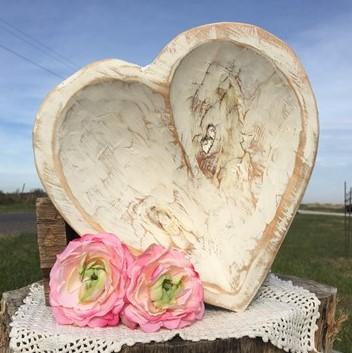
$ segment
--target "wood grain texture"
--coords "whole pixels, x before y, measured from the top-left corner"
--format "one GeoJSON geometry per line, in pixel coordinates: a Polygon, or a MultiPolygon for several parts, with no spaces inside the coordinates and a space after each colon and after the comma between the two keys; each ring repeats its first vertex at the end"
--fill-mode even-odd
{"type": "MultiPolygon", "coordinates": [[[[130,347],[124,346],[120,353],[208,353],[212,352],[217,353],[283,353],[284,351],[274,346],[270,343],[263,342],[260,338],[252,338],[244,337],[240,339],[218,339],[214,341],[203,340],[198,342],[185,341],[178,337],[169,341],[161,343],[137,344],[130,347]]],[[[316,347],[320,352],[329,353],[332,351],[332,344],[330,332],[333,330],[335,313],[336,288],[330,287],[316,282],[295,277],[280,276],[281,278],[292,280],[294,284],[301,286],[315,293],[321,302],[319,309],[321,316],[317,322],[318,328],[316,335],[316,347]]],[[[25,297],[28,293],[30,287],[25,287],[14,291],[4,293],[1,301],[0,320],[0,353],[10,353],[8,335],[10,327],[11,317],[20,305],[25,297]]]]}
{"type": "Polygon", "coordinates": [[[49,277],[50,271],[56,260],[56,255],[62,252],[67,245],[66,228],[66,223],[60,214],[52,203],[49,198],[44,197],[37,199],[36,204],[37,230],[37,237],[41,270],[43,274],[43,280],[46,302],[49,305],[49,277]]]}
{"type": "Polygon", "coordinates": [[[33,143],[38,173],[52,201],[68,223],[79,233],[106,231],[115,233],[136,253],[153,243],[179,248],[190,258],[202,278],[208,303],[239,311],[246,308],[262,283],[288,230],[309,180],[315,160],[318,140],[317,110],[314,96],[304,69],[291,49],[274,36],[255,26],[235,23],[219,23],[192,29],[174,38],[150,65],[141,67],[117,60],[107,60],[89,65],[62,83],[47,97],[36,118],[33,143]]]}

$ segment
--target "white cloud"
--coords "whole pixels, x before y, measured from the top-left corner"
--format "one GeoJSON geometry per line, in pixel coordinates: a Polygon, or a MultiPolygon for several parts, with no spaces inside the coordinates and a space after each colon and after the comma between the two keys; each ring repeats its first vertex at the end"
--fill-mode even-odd
{"type": "Polygon", "coordinates": [[[337,125],[341,124],[352,118],[351,100],[352,82],[350,79],[352,76],[352,33],[351,29],[352,13],[346,13],[337,18],[331,19],[331,22],[323,22],[319,25],[303,31],[293,36],[291,42],[304,65],[307,71],[317,98],[321,121],[321,127],[325,129],[325,123],[333,123],[337,125]]]}
{"type": "MultiPolygon", "coordinates": [[[[352,163],[352,108],[351,103],[352,79],[352,33],[351,29],[352,13],[346,13],[336,18],[322,22],[318,25],[297,33],[291,37],[290,41],[305,67],[311,81],[317,100],[320,117],[320,126],[321,130],[316,172],[309,188],[315,189],[314,184],[326,190],[332,187],[333,183],[337,184],[341,182],[336,173],[330,171],[340,171],[339,173],[348,177],[348,168],[352,163]]],[[[316,195],[318,199],[323,199],[323,189],[320,195],[316,195]]]]}

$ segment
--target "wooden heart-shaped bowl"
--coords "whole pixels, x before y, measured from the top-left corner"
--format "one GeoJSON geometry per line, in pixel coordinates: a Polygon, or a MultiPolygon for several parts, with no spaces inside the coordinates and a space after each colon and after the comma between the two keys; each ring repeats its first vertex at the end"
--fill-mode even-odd
{"type": "Polygon", "coordinates": [[[189,256],[204,283],[206,302],[240,312],[246,308],[267,274],[297,209],[311,174],[317,150],[318,124],[316,103],[306,73],[293,52],[279,39],[255,26],[235,23],[218,23],[192,29],[179,35],[166,46],[152,64],[142,67],[116,60],[105,60],[85,67],[55,88],[46,99],[37,115],[33,138],[37,169],[42,182],[54,204],[66,220],[79,234],[106,231],[116,233],[133,251],[140,252],[153,242],[178,248],[189,256]]]}

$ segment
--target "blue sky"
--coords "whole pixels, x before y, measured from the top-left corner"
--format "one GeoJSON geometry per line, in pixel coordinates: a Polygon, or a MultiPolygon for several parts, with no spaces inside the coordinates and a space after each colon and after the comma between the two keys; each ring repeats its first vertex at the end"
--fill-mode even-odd
{"type": "Polygon", "coordinates": [[[61,79],[33,65],[1,48],[2,45],[36,62],[63,77],[67,77],[76,70],[55,60],[10,34],[3,20],[42,42],[71,61],[77,69],[93,61],[105,58],[118,58],[142,65],[148,64],[166,43],[180,32],[195,26],[213,22],[230,21],[252,23],[264,28],[284,40],[296,51],[307,71],[317,98],[320,115],[320,142],[316,166],[305,196],[305,202],[341,202],[344,179],[352,183],[352,1],[277,0],[259,1],[194,1],[188,0],[168,1],[91,1],[87,0],[77,1],[4,1],[0,1],[0,190],[11,191],[21,187],[24,182],[27,189],[40,186],[34,166],[31,142],[31,131],[35,115],[44,97],[61,79]]]}

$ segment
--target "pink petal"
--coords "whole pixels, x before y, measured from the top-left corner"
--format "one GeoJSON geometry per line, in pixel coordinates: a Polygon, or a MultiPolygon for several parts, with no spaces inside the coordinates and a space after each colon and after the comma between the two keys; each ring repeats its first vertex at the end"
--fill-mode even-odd
{"type": "Polygon", "coordinates": [[[157,323],[149,323],[141,324],[140,326],[143,331],[147,333],[150,333],[158,331],[161,328],[162,324],[163,323],[159,322],[157,323]]]}
{"type": "Polygon", "coordinates": [[[169,329],[175,329],[180,328],[181,323],[181,319],[176,318],[176,319],[164,321],[163,324],[163,326],[169,329]]]}

